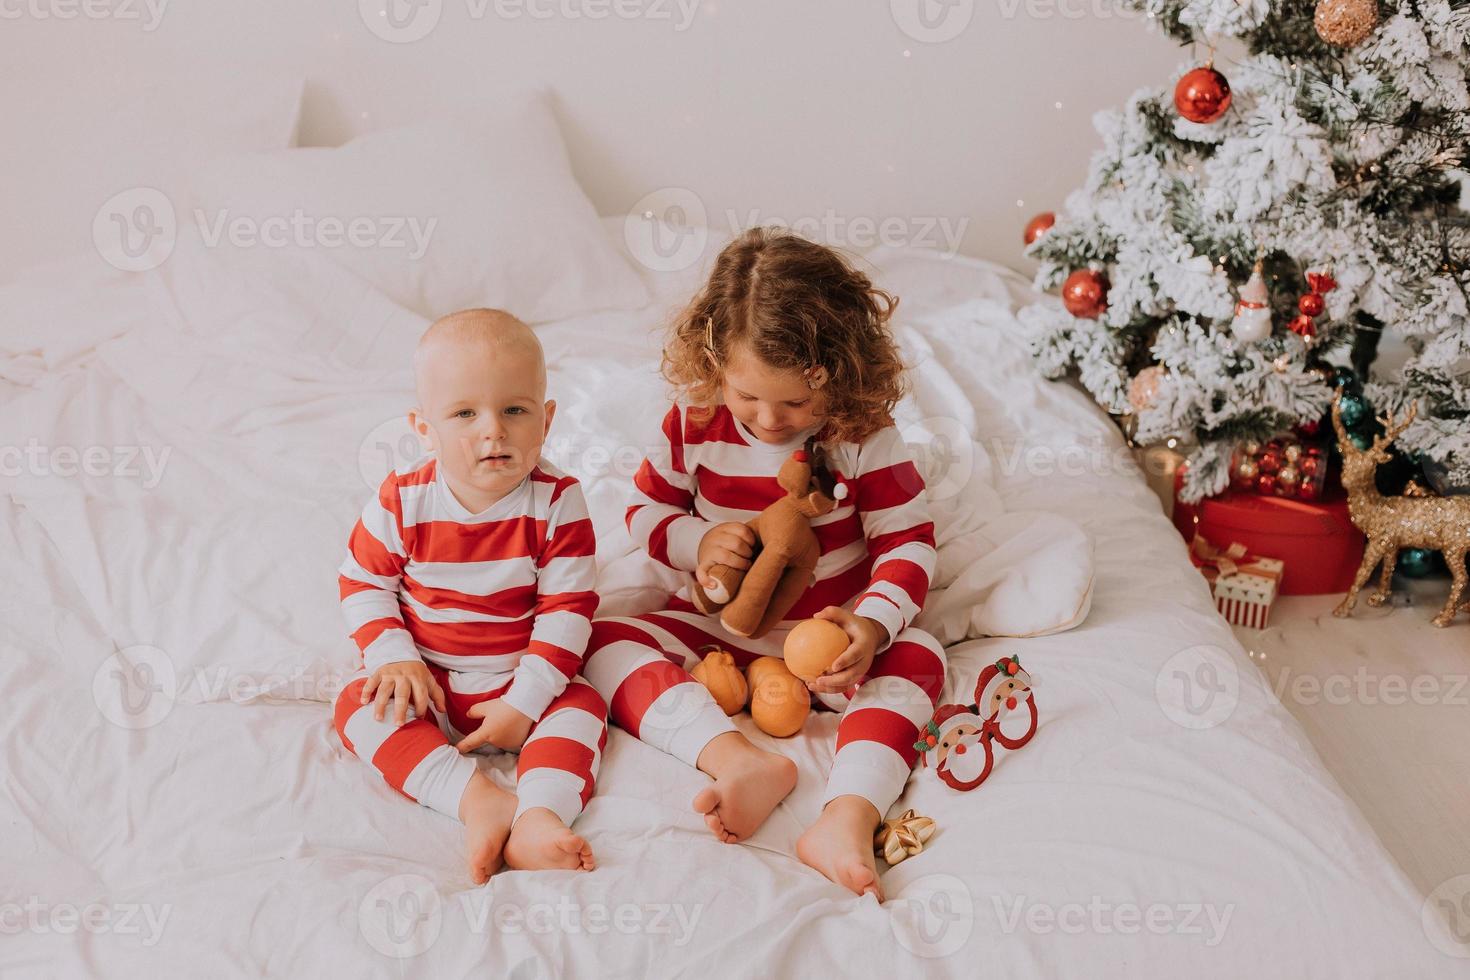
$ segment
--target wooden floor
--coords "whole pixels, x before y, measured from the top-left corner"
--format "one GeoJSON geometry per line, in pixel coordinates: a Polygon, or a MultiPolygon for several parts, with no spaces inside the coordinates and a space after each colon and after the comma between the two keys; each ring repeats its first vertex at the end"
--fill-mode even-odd
{"type": "Polygon", "coordinates": [[[1470,614],[1462,613],[1453,626],[1441,630],[1430,623],[1447,597],[1448,579],[1398,582],[1393,607],[1371,608],[1361,601],[1351,618],[1339,619],[1330,614],[1340,596],[1279,597],[1264,631],[1236,627],[1235,632],[1282,701],[1303,726],[1324,761],[1413,882],[1427,895],[1455,876],[1470,875],[1470,614]]]}

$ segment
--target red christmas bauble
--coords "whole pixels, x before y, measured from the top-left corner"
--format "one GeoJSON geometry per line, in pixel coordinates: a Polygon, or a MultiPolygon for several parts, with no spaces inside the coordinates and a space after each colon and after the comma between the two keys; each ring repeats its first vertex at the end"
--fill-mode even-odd
{"type": "Polygon", "coordinates": [[[1263,473],[1257,477],[1257,493],[1264,495],[1274,495],[1276,484],[1276,476],[1269,474],[1263,473]]]}
{"type": "Polygon", "coordinates": [[[1278,451],[1273,448],[1269,448],[1261,454],[1257,461],[1260,473],[1273,474],[1278,472],[1282,465],[1282,460],[1278,451]]]}
{"type": "Polygon", "coordinates": [[[1183,117],[1192,122],[1204,124],[1213,123],[1222,117],[1229,108],[1232,97],[1229,83],[1223,74],[1208,66],[1194,69],[1184,75],[1176,86],[1174,97],[1176,108],[1183,117]]]}
{"type": "Polygon", "coordinates": [[[1312,419],[1300,423],[1295,427],[1295,431],[1302,437],[1306,439],[1311,439],[1316,437],[1320,430],[1320,420],[1312,419]]]}
{"type": "Polygon", "coordinates": [[[1099,271],[1090,269],[1079,269],[1069,275],[1062,287],[1062,299],[1065,307],[1073,316],[1081,318],[1097,318],[1107,309],[1106,297],[1109,285],[1106,275],[1099,271]]]}
{"type": "Polygon", "coordinates": [[[1301,314],[1311,317],[1315,317],[1321,315],[1325,309],[1325,301],[1319,293],[1308,293],[1301,296],[1298,304],[1301,314]]]}
{"type": "Polygon", "coordinates": [[[1051,212],[1043,212],[1033,217],[1026,225],[1023,235],[1024,244],[1028,246],[1052,228],[1055,223],[1055,215],[1051,212]]]}

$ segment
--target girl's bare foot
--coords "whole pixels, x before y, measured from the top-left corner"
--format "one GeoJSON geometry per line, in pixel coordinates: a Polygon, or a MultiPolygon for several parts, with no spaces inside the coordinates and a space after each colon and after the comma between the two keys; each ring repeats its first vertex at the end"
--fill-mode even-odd
{"type": "Polygon", "coordinates": [[[858,796],[844,795],[831,800],[824,808],[816,823],[806,830],[797,842],[796,851],[800,860],[836,883],[859,895],[871,893],[882,903],[883,894],[876,870],[873,839],[881,818],[873,804],[858,796]]]}
{"type": "Polygon", "coordinates": [[[584,839],[574,833],[550,810],[543,807],[536,807],[526,811],[515,821],[505,848],[505,860],[511,868],[519,870],[594,870],[595,861],[591,848],[584,839]]]}
{"type": "Polygon", "coordinates": [[[706,822],[717,838],[726,843],[738,842],[752,835],[776,807],[794,788],[797,776],[796,766],[790,759],[756,748],[739,732],[727,732],[710,741],[698,756],[698,768],[715,778],[714,784],[700,791],[693,800],[693,810],[705,815],[706,822]]]}
{"type": "Polygon", "coordinates": [[[467,785],[459,805],[459,815],[466,828],[466,857],[468,869],[475,884],[483,884],[500,867],[503,849],[509,835],[517,804],[515,797],[489,780],[484,774],[477,771],[467,785]]]}

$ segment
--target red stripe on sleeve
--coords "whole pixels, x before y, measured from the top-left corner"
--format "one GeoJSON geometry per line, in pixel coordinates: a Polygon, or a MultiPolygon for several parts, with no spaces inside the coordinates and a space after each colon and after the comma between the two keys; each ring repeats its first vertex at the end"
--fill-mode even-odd
{"type": "Polygon", "coordinates": [[[856,480],[856,507],[862,511],[879,510],[901,505],[913,500],[924,489],[924,481],[912,461],[905,461],[862,474],[856,480]]]}

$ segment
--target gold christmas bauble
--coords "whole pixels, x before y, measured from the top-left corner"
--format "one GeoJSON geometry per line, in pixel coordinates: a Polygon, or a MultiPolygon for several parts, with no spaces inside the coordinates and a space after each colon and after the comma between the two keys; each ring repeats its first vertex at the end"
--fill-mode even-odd
{"type": "Polygon", "coordinates": [[[1319,0],[1315,8],[1314,23],[1318,35],[1327,43],[1345,47],[1354,46],[1369,36],[1377,25],[1378,13],[1376,0],[1319,0]]]}

